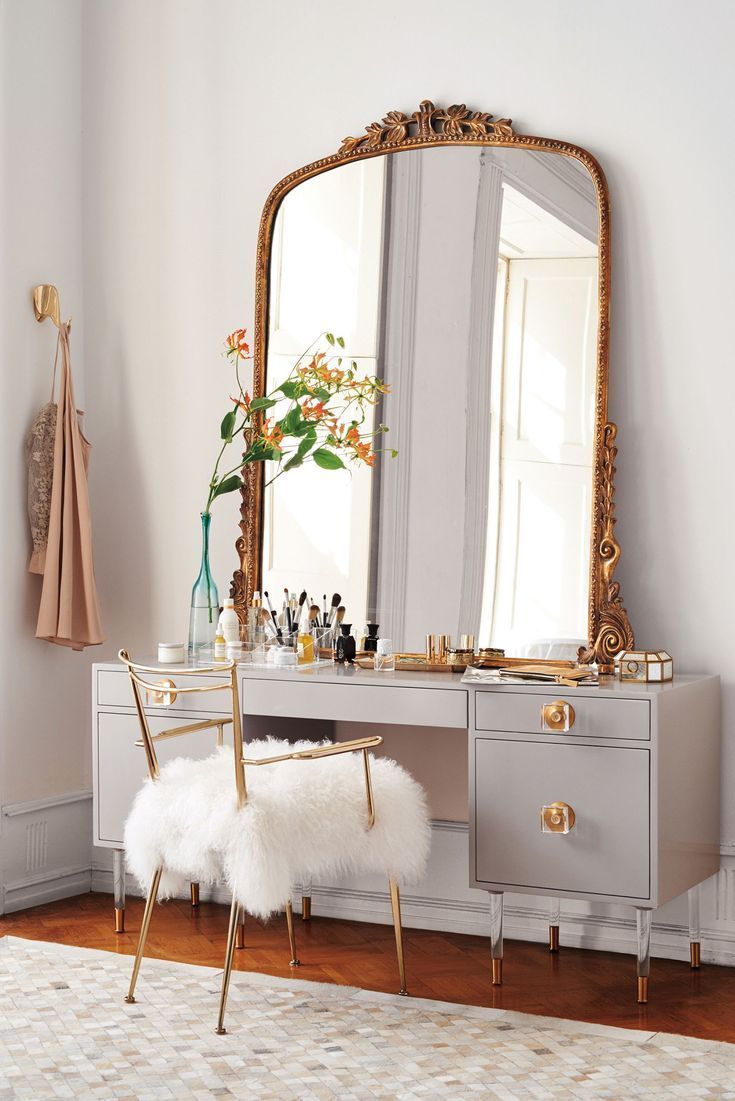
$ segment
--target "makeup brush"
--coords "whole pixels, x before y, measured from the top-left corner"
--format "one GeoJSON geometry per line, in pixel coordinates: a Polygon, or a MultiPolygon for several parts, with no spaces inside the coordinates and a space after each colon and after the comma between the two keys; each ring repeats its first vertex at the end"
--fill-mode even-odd
{"type": "Polygon", "coordinates": [[[291,634],[293,630],[290,602],[289,590],[286,586],[284,589],[284,610],[289,634],[291,634]]]}
{"type": "Polygon", "coordinates": [[[279,639],[282,639],[282,630],[280,626],[276,615],[271,604],[268,592],[264,590],[264,595],[267,605],[268,610],[272,618],[274,626],[276,630],[276,634],[279,639]]]}
{"type": "Polygon", "coordinates": [[[266,609],[261,607],[259,610],[260,621],[266,632],[271,638],[277,638],[274,626],[271,617],[266,609]]]}
{"type": "Polygon", "coordinates": [[[327,598],[326,593],[323,596],[323,619],[322,626],[326,627],[328,625],[327,618],[327,598]]]}
{"type": "Polygon", "coordinates": [[[309,627],[312,628],[318,626],[318,622],[319,618],[320,610],[317,604],[312,604],[309,609],[309,627]]]}
{"type": "Polygon", "coordinates": [[[341,594],[334,592],[332,599],[331,606],[329,615],[328,626],[332,626],[334,622],[336,611],[340,604],[341,598],[341,594]]]}
{"type": "Polygon", "coordinates": [[[301,629],[301,623],[303,615],[303,610],[307,597],[306,589],[301,591],[298,601],[298,611],[296,621],[297,630],[301,629]]]}

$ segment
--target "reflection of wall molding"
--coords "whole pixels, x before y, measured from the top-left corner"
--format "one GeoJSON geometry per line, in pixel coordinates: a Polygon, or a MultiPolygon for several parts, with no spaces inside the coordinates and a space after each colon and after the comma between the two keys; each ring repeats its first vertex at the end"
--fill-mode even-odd
{"type": "Polygon", "coordinates": [[[383,636],[402,641],[405,630],[408,547],[409,504],[411,476],[412,395],[413,391],[421,187],[421,157],[394,157],[391,174],[391,195],[383,329],[384,335],[384,372],[393,392],[385,402],[386,418],[391,430],[387,445],[399,449],[398,461],[383,464],[381,474],[380,539],[376,606],[383,636]]]}
{"type": "Polygon", "coordinates": [[[516,150],[484,148],[482,154],[483,161],[497,165],[502,169],[503,177],[512,187],[594,244],[598,244],[599,224],[597,198],[592,180],[586,169],[578,170],[574,162],[562,156],[530,151],[521,160],[513,156],[516,150]]]}
{"type": "Polygon", "coordinates": [[[472,267],[470,313],[467,364],[467,393],[465,471],[464,556],[457,631],[478,635],[480,626],[485,570],[491,434],[495,426],[491,422],[492,361],[495,301],[498,276],[498,251],[502,213],[502,170],[495,165],[481,160],[478,185],[472,267]]]}

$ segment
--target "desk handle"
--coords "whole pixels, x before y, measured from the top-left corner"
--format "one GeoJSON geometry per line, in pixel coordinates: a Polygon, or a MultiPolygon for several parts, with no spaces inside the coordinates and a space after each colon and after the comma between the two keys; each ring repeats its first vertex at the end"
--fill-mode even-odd
{"type": "Polygon", "coordinates": [[[158,691],[151,691],[146,688],[146,704],[152,706],[172,706],[178,696],[175,690],[175,683],[169,679],[165,679],[155,683],[162,690],[158,691]]]}
{"type": "Polygon", "coordinates": [[[545,833],[568,834],[574,828],[576,817],[574,810],[570,805],[564,802],[556,802],[551,804],[542,806],[541,811],[541,830],[545,833]]]}
{"type": "Polygon", "coordinates": [[[543,705],[541,710],[542,730],[546,732],[568,732],[573,727],[575,720],[575,711],[571,703],[561,700],[557,700],[543,705]]]}

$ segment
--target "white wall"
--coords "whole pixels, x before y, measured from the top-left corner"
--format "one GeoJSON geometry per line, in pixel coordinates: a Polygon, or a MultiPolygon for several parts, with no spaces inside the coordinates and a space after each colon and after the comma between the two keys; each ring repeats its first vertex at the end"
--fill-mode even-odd
{"type": "Polygon", "coordinates": [[[94,649],[81,654],[34,639],[42,578],[26,573],[31,543],[26,508],[25,434],[36,411],[49,399],[56,332],[49,320],[38,326],[32,312],[31,289],[39,281],[58,284],[64,317],[72,316],[72,359],[78,405],[89,410],[90,432],[95,443],[92,464],[103,449],[98,419],[87,404],[84,384],[81,145],[81,2],[50,3],[39,0],[2,0],[0,7],[0,78],[1,82],[0,183],[0,386],[1,524],[2,625],[0,629],[0,675],[2,686],[0,721],[0,801],[2,805],[90,787],[89,669],[94,649]]]}
{"type": "MultiPolygon", "coordinates": [[[[222,335],[251,317],[256,236],[260,209],[270,187],[295,167],[336,149],[340,140],[392,108],[413,109],[424,96],[512,115],[518,129],[577,141],[598,155],[609,179],[613,206],[612,416],[621,424],[618,484],[623,595],[641,643],[668,646],[682,669],[720,671],[725,685],[724,842],[735,846],[735,656],[730,639],[730,562],[735,533],[728,452],[735,385],[728,334],[733,236],[729,202],[735,158],[729,134],[734,7],[726,0],[709,0],[702,19],[669,0],[621,0],[611,8],[577,0],[468,0],[453,13],[435,0],[375,0],[370,7],[333,0],[268,4],[235,0],[134,0],[84,3],[84,302],[80,291],[78,169],[65,141],[79,142],[76,2],[6,2],[14,40],[5,35],[12,92],[29,97],[9,118],[7,187],[22,198],[10,215],[4,203],[4,380],[13,386],[1,409],[10,482],[4,518],[14,534],[6,568],[6,645],[14,653],[11,716],[18,732],[4,738],[14,798],[88,783],[85,657],[51,652],[29,639],[33,601],[24,566],[20,429],[45,391],[49,335],[28,322],[27,288],[35,279],[57,279],[72,313],[83,311],[89,433],[95,444],[92,481],[98,574],[110,646],[146,647],[158,638],[185,635],[189,589],[196,571],[199,510],[228,383],[228,369],[218,355],[222,335]],[[64,707],[29,698],[30,678],[50,673],[66,684],[64,707]],[[57,118],[66,123],[53,174],[53,210],[40,201],[57,118]],[[47,17],[30,61],[20,49],[41,9],[47,17]],[[31,102],[45,87],[49,107],[39,131],[30,126],[31,102]],[[35,768],[42,744],[52,752],[53,771],[42,775],[35,768]],[[31,718],[20,723],[21,701],[31,718]]],[[[215,507],[215,569],[224,589],[232,566],[235,501],[227,498],[215,507]]]]}

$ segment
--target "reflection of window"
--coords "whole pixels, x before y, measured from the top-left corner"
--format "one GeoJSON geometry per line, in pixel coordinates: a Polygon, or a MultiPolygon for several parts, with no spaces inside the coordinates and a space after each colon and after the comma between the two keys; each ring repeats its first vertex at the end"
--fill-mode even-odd
{"type": "MultiPolygon", "coordinates": [[[[276,219],[272,254],[270,320],[266,389],[271,390],[290,373],[296,359],[320,333],[328,329],[344,337],[348,356],[356,360],[360,373],[375,375],[385,162],[380,158],[350,165],[301,184],[286,196],[276,219]]],[[[263,536],[263,588],[272,595],[274,606],[279,608],[284,588],[297,591],[304,589],[320,606],[325,593],[330,604],[334,591],[339,592],[346,609],[346,618],[359,633],[366,617],[372,474],[365,466],[350,467],[350,471],[326,472],[309,464],[275,481],[265,492],[263,536]]],[[[267,470],[266,478],[272,477],[276,469],[267,470]]]]}

